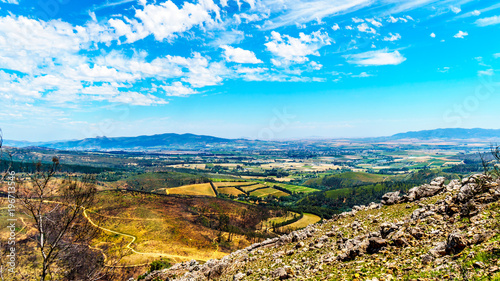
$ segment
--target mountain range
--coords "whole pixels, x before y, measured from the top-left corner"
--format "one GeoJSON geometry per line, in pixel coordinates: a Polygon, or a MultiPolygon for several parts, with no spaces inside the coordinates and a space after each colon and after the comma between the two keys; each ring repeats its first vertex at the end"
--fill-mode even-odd
{"type": "MultiPolygon", "coordinates": [[[[25,147],[33,146],[66,150],[142,150],[165,149],[200,149],[209,148],[215,146],[237,146],[262,145],[274,143],[275,142],[241,139],[232,139],[203,135],[167,133],[147,136],[145,135],[134,137],[104,137],[87,138],[80,140],[52,141],[53,142],[36,142],[4,140],[4,146],[25,147]]],[[[500,129],[486,129],[476,128],[472,129],[454,128],[441,129],[405,132],[386,137],[368,138],[363,140],[376,141],[387,141],[411,139],[422,140],[469,140],[473,139],[486,140],[500,140],[500,129]]]]}

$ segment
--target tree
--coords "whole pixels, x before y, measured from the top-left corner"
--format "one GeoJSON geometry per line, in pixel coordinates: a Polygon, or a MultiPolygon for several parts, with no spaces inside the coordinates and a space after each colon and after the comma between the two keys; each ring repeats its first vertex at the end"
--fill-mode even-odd
{"type": "Polygon", "coordinates": [[[41,281],[53,278],[71,280],[96,280],[102,272],[101,269],[104,265],[104,259],[101,253],[91,250],[89,246],[92,239],[96,238],[100,232],[99,228],[93,226],[85,216],[85,209],[93,206],[95,202],[96,189],[95,180],[89,176],[84,176],[80,179],[68,177],[63,179],[54,178],[59,165],[58,157],[53,157],[48,170],[43,170],[40,161],[36,165],[36,171],[29,176],[29,180],[19,183],[19,195],[24,211],[33,221],[33,228],[37,230],[32,237],[36,242],[41,262],[41,268],[38,276],[41,281]]]}
{"type": "Polygon", "coordinates": [[[500,178],[500,147],[499,145],[493,146],[492,144],[491,148],[491,152],[490,150],[491,155],[479,154],[480,156],[485,176],[486,175],[488,175],[496,178],[500,178]]]}

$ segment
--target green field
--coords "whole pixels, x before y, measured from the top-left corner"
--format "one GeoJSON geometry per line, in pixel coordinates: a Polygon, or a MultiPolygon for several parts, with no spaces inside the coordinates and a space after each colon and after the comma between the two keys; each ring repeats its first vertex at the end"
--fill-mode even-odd
{"type": "Polygon", "coordinates": [[[265,188],[256,190],[250,193],[250,196],[264,197],[269,196],[271,195],[276,197],[289,196],[289,194],[279,190],[272,188],[268,187],[270,188],[265,188]]]}
{"type": "Polygon", "coordinates": [[[364,182],[374,183],[381,182],[391,177],[387,175],[374,174],[358,172],[347,172],[340,174],[335,177],[341,178],[359,181],[364,182]]]}
{"type": "Polygon", "coordinates": [[[203,184],[198,184],[188,185],[172,188],[170,188],[164,189],[166,194],[191,195],[197,195],[215,197],[217,196],[212,188],[210,183],[201,183],[203,184]]]}
{"type": "Polygon", "coordinates": [[[144,191],[155,191],[164,188],[173,187],[177,187],[185,185],[203,183],[209,182],[208,178],[201,177],[201,176],[184,173],[174,172],[151,172],[147,173],[144,173],[128,177],[125,181],[129,189],[144,191]]]}
{"type": "Polygon", "coordinates": [[[264,184],[271,187],[276,185],[289,191],[292,193],[309,193],[319,191],[318,189],[302,186],[287,184],[282,183],[278,183],[262,182],[264,184]]]}

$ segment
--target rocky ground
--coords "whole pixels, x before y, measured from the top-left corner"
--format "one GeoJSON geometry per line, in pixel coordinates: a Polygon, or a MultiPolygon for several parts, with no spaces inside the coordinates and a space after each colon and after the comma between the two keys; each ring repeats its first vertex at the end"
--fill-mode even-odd
{"type": "Polygon", "coordinates": [[[176,264],[168,269],[149,273],[144,280],[341,280],[500,280],[500,181],[480,174],[459,181],[454,180],[446,184],[444,178],[437,178],[430,183],[412,188],[406,195],[402,196],[397,192],[384,195],[382,204],[371,203],[367,206],[355,206],[353,210],[295,232],[258,243],[233,253],[219,260],[211,260],[202,265],[195,261],[176,264]]]}

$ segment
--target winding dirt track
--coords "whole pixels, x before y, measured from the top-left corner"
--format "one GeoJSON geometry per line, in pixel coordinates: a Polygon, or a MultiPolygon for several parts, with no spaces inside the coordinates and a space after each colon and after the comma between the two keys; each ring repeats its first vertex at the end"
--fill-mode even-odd
{"type": "MultiPolygon", "coordinates": [[[[167,254],[165,253],[160,253],[142,252],[138,251],[131,247],[131,246],[137,239],[137,237],[133,235],[116,231],[102,227],[94,223],[90,218],[87,213],[87,209],[83,208],[84,209],[83,213],[85,217],[93,226],[98,228],[104,231],[116,234],[130,238],[131,238],[131,240],[126,246],[126,248],[130,249],[132,252],[137,254],[144,255],[159,257],[166,257],[174,259],[176,262],[181,261],[191,260],[192,258],[187,256],[167,254]]],[[[140,264],[138,265],[134,265],[122,266],[125,267],[133,267],[147,265],[145,264],[140,264]]],[[[208,261],[205,259],[197,259],[203,261],[208,261]]]]}
{"type": "MultiPolygon", "coordinates": [[[[140,252],[130,246],[137,240],[136,236],[129,234],[120,232],[102,227],[93,222],[89,216],[86,208],[82,207],[84,216],[93,226],[98,228],[106,232],[116,234],[130,238],[131,240],[126,246],[126,248],[131,250],[135,254],[145,255],[153,257],[165,257],[170,258],[177,262],[184,261],[192,260],[193,258],[188,256],[176,255],[164,253],[140,252]]],[[[149,265],[149,263],[145,263],[141,264],[130,265],[116,266],[112,266],[115,267],[128,268],[149,265]]],[[[121,219],[144,220],[162,220],[160,219],[149,219],[127,218],[118,218],[121,219]]],[[[45,203],[65,204],[61,202],[44,200],[45,203]]],[[[106,261],[107,259],[106,254],[100,249],[96,247],[90,247],[94,249],[99,249],[102,253],[106,261]]],[[[24,226],[23,228],[28,227],[21,217],[21,221],[23,222],[24,226]]],[[[197,260],[202,261],[207,261],[207,259],[203,259],[197,258],[197,260]]],[[[212,255],[213,256],[218,252],[218,248],[212,255]]],[[[5,206],[0,209],[7,209],[5,206]]]]}

